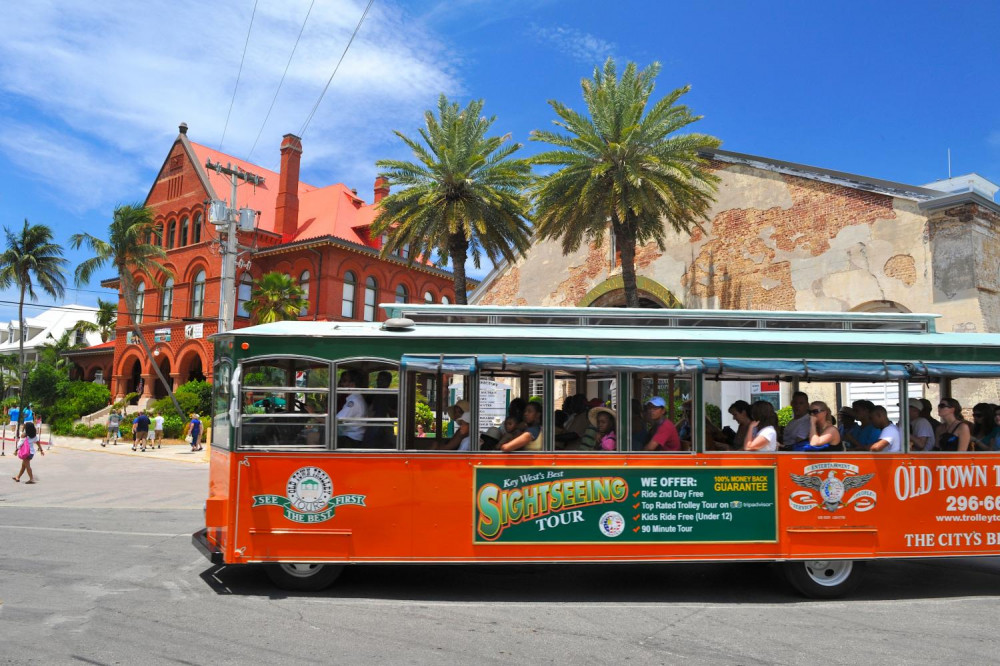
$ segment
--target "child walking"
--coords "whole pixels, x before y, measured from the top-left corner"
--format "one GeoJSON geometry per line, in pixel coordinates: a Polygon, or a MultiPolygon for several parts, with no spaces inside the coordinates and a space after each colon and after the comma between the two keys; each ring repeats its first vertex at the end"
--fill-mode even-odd
{"type": "Polygon", "coordinates": [[[27,484],[32,484],[37,483],[35,482],[30,462],[34,456],[37,445],[37,450],[41,455],[45,455],[39,441],[34,423],[28,422],[24,424],[24,430],[25,438],[22,442],[18,450],[18,455],[22,460],[22,464],[20,470],[17,475],[11,478],[16,482],[20,482],[20,477],[26,472],[28,476],[27,484]]]}

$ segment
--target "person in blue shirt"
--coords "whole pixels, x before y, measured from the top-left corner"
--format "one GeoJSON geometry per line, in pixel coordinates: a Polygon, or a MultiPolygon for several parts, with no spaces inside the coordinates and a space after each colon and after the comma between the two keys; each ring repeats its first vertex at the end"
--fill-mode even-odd
{"type": "Polygon", "coordinates": [[[132,450],[136,450],[137,444],[140,448],[140,452],[144,452],[146,448],[146,442],[148,438],[148,433],[151,421],[144,411],[140,411],[139,415],[133,420],[133,426],[134,440],[132,450]]]}
{"type": "Polygon", "coordinates": [[[23,419],[25,423],[34,423],[34,415],[31,403],[25,410],[23,419]]]}
{"type": "Polygon", "coordinates": [[[191,436],[191,446],[193,452],[202,450],[201,442],[202,424],[197,413],[190,413],[190,419],[185,430],[185,437],[189,435],[191,436]]]}
{"type": "Polygon", "coordinates": [[[869,450],[873,444],[880,439],[881,430],[872,424],[872,413],[875,407],[873,402],[866,400],[859,400],[852,403],[852,407],[859,424],[859,427],[855,434],[849,434],[845,435],[853,450],[869,450]]]}

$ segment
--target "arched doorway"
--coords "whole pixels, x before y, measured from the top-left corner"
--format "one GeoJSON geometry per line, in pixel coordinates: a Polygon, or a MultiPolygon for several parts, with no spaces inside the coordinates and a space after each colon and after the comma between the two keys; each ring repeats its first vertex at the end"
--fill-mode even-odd
{"type": "MultiPolygon", "coordinates": [[[[157,360],[157,365],[165,378],[170,385],[170,390],[173,391],[176,387],[172,386],[173,379],[170,375],[171,369],[171,364],[170,359],[161,353],[157,360]]],[[[158,377],[154,377],[153,398],[158,399],[167,397],[168,393],[163,384],[158,377]]]]}
{"type": "MultiPolygon", "coordinates": [[[[581,307],[626,307],[626,303],[623,278],[620,274],[606,280],[586,294],[577,305],[581,307]]],[[[682,304],[669,289],[650,279],[642,276],[637,276],[636,283],[639,299],[640,308],[659,309],[670,309],[681,308],[682,304]]]]}
{"type": "Polygon", "coordinates": [[[143,385],[141,362],[137,359],[132,362],[131,367],[127,373],[126,388],[126,393],[129,394],[133,393],[138,394],[130,400],[130,404],[134,405],[138,404],[138,399],[141,395],[143,391],[143,385]]]}

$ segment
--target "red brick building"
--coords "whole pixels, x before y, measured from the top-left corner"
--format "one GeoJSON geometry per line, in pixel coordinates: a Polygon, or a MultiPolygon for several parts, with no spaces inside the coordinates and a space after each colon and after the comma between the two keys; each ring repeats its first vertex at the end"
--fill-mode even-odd
{"type": "MultiPolygon", "coordinates": [[[[423,263],[408,264],[407,256],[379,258],[383,239],[371,237],[368,230],[376,214],[376,205],[390,191],[386,180],[376,178],[372,203],[365,202],[356,191],[340,183],[319,188],[298,180],[302,145],[298,137],[288,134],[282,141],[279,174],[188,140],[187,125],[183,124],[144,203],[154,211],[171,276],[156,276],[159,289],[147,277],[136,275],[142,293],[137,315],[141,317],[141,329],[164,375],[169,377],[174,387],[192,379],[211,379],[213,354],[208,337],[217,331],[222,261],[219,251],[219,234],[208,220],[208,203],[214,199],[229,200],[231,188],[229,177],[205,166],[209,161],[238,168],[264,178],[256,184],[240,181],[234,208],[250,207],[258,212],[255,230],[238,232],[239,245],[252,248],[239,256],[251,266],[236,269],[237,306],[235,328],[251,325],[243,305],[249,296],[252,281],[268,271],[279,271],[290,275],[305,289],[308,304],[299,317],[305,320],[375,320],[384,317],[376,305],[381,302],[454,302],[452,274],[423,263]]],[[[132,391],[140,393],[140,404],[166,394],[140,344],[132,338],[130,317],[119,292],[119,320],[113,355],[111,392],[117,399],[132,391]]],[[[103,287],[119,287],[117,278],[102,282],[103,287]]]]}

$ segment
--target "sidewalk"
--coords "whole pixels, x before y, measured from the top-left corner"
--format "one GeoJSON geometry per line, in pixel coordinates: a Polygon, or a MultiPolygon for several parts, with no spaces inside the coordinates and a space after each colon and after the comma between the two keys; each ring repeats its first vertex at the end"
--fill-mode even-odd
{"type": "MultiPolygon", "coordinates": [[[[203,450],[198,452],[192,452],[189,445],[181,440],[171,439],[163,439],[162,448],[154,449],[147,448],[145,452],[131,451],[131,440],[119,440],[117,446],[110,443],[105,447],[101,447],[101,439],[94,439],[65,436],[53,436],[52,452],[62,448],[81,451],[88,451],[116,455],[124,455],[200,464],[207,464],[209,460],[209,448],[207,444],[203,444],[203,450]]],[[[42,441],[46,453],[49,452],[47,435],[42,441]]],[[[9,457],[12,453],[8,445],[6,453],[9,457]]]]}

